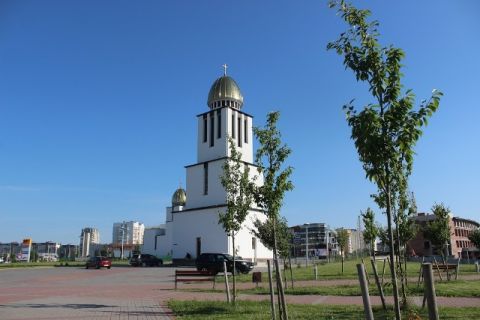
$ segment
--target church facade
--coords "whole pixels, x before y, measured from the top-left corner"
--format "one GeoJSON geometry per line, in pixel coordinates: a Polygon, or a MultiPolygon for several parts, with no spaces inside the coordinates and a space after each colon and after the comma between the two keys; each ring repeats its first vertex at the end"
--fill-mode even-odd
{"type": "MultiPolygon", "coordinates": [[[[197,137],[197,163],[186,166],[186,190],[180,188],[175,191],[172,198],[172,205],[166,208],[166,218],[165,223],[158,227],[145,229],[144,242],[142,252],[162,256],[170,256],[174,259],[195,258],[203,252],[217,252],[233,254],[231,239],[225,232],[219,221],[219,214],[226,211],[226,193],[219,179],[223,172],[222,166],[229,156],[228,136],[232,137],[238,150],[241,154],[244,165],[250,167],[250,175],[258,175],[257,169],[253,162],[253,143],[252,116],[242,111],[243,103],[243,96],[237,84],[233,78],[225,74],[217,79],[211,87],[208,97],[207,103],[209,111],[197,115],[198,132],[197,137]]],[[[251,232],[254,219],[265,220],[265,215],[253,205],[241,229],[236,236],[235,254],[251,261],[264,260],[272,258],[272,252],[264,246],[251,232]]],[[[259,184],[263,183],[262,176],[257,176],[255,183],[259,184]]]]}

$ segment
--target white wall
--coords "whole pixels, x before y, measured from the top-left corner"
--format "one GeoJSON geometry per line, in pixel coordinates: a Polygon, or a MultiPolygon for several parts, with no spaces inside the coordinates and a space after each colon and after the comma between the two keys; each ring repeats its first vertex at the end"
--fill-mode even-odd
{"type": "Polygon", "coordinates": [[[184,258],[188,252],[192,258],[196,258],[196,242],[197,237],[201,237],[201,252],[226,252],[227,248],[227,240],[224,232],[222,228],[218,223],[218,209],[208,209],[199,211],[191,211],[174,213],[174,218],[172,231],[173,235],[172,242],[173,258],[178,259],[184,258]]]}
{"type": "Polygon", "coordinates": [[[227,135],[233,137],[232,128],[232,113],[235,117],[235,140],[238,151],[242,153],[242,161],[253,163],[253,141],[252,118],[247,115],[225,106],[224,108],[214,110],[214,146],[210,147],[210,130],[211,122],[210,113],[207,113],[207,141],[203,142],[203,115],[197,116],[197,162],[203,162],[220,158],[225,157],[229,155],[227,135]],[[217,110],[221,110],[221,137],[217,139],[217,110]],[[242,147],[238,147],[238,118],[241,118],[241,123],[242,129],[241,131],[242,147]],[[244,134],[244,120],[247,119],[247,143],[245,143],[244,134]]]}
{"type": "Polygon", "coordinates": [[[220,160],[216,161],[208,162],[208,194],[204,196],[204,167],[203,163],[195,166],[187,167],[187,173],[186,184],[187,200],[185,208],[195,208],[221,204],[226,203],[226,195],[223,186],[221,185],[220,176],[223,172],[222,167],[224,160],[220,160]]]}
{"type": "Polygon", "coordinates": [[[146,228],[144,231],[144,241],[141,250],[142,253],[155,255],[156,256],[160,256],[159,240],[161,234],[165,232],[164,228],[159,227],[157,228],[146,228]],[[157,242],[157,244],[155,247],[155,242],[157,242]]]}
{"type": "MultiPolygon", "coordinates": [[[[219,213],[226,208],[216,209],[212,208],[198,211],[191,211],[174,213],[173,242],[173,258],[178,259],[184,258],[188,252],[192,258],[196,258],[196,245],[197,237],[201,237],[201,252],[216,252],[233,253],[231,243],[222,226],[218,222],[219,213]]],[[[252,248],[252,235],[250,231],[253,227],[253,220],[257,215],[260,219],[264,219],[264,216],[256,212],[252,211],[247,218],[242,230],[236,235],[236,247],[239,249],[238,254],[244,258],[253,260],[256,254],[252,248]]],[[[266,248],[257,239],[257,251],[256,255],[257,259],[268,259],[272,257],[272,252],[266,248]]]]}
{"type": "MultiPolygon", "coordinates": [[[[251,232],[252,228],[254,230],[253,221],[257,218],[262,221],[266,221],[266,216],[259,212],[255,211],[251,211],[247,217],[242,227],[242,228],[236,236],[235,243],[238,255],[245,259],[248,259],[252,261],[259,259],[263,260],[272,258],[273,252],[265,247],[257,237],[256,241],[256,253],[252,246],[252,239],[254,236],[251,232]]],[[[231,237],[229,240],[229,253],[233,254],[231,242],[231,237]]]]}

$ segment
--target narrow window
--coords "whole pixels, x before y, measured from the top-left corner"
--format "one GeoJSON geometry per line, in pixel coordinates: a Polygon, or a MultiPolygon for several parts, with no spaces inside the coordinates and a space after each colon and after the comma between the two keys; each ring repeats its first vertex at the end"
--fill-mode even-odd
{"type": "Polygon", "coordinates": [[[208,162],[204,163],[204,195],[207,195],[208,193],[208,162]]]}
{"type": "Polygon", "coordinates": [[[248,121],[246,118],[244,121],[244,142],[247,143],[248,143],[248,121]]]}
{"type": "Polygon", "coordinates": [[[203,141],[204,143],[207,142],[207,115],[203,115],[203,141]]]}
{"type": "Polygon", "coordinates": [[[232,114],[232,122],[231,120],[232,126],[232,138],[235,139],[235,116],[236,115],[232,114]]]}
{"type": "Polygon", "coordinates": [[[241,125],[241,119],[239,116],[238,121],[238,129],[237,127],[238,131],[238,146],[241,147],[242,145],[241,132],[242,134],[241,125]]]}
{"type": "Polygon", "coordinates": [[[217,110],[217,138],[221,138],[221,110],[217,110]]]}
{"type": "Polygon", "coordinates": [[[213,147],[214,145],[214,114],[213,110],[210,114],[210,147],[213,147]]]}

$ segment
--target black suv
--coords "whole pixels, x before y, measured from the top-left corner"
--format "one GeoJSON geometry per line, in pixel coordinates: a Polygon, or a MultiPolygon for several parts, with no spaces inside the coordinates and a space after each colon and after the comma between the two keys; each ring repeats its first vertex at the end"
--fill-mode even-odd
{"type": "MultiPolygon", "coordinates": [[[[233,256],[223,253],[202,253],[196,260],[196,266],[198,271],[206,270],[216,274],[224,271],[223,263],[225,260],[227,267],[227,271],[232,273],[233,269],[233,256]]],[[[242,272],[240,273],[248,274],[254,267],[252,262],[244,260],[240,257],[235,257],[236,273],[242,272]]]]}
{"type": "Polygon", "coordinates": [[[163,260],[156,257],[156,256],[149,254],[135,254],[137,255],[133,255],[129,262],[131,266],[141,266],[145,267],[147,266],[151,267],[153,266],[157,266],[157,267],[163,264],[163,260]]]}

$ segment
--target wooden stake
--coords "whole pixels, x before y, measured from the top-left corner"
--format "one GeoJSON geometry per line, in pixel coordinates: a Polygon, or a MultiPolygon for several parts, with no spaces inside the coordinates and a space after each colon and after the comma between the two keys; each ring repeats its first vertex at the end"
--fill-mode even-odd
{"type": "Polygon", "coordinates": [[[274,298],[274,292],[272,280],[272,272],[270,262],[270,260],[267,260],[268,272],[269,283],[270,293],[271,310],[272,318],[274,320],[276,319],[275,305],[274,298]]]}
{"type": "Polygon", "coordinates": [[[383,262],[383,268],[382,275],[382,279],[381,283],[383,287],[384,279],[386,264],[386,259],[384,259],[383,262]]]}
{"type": "Polygon", "coordinates": [[[441,281],[443,281],[440,271],[440,270],[439,268],[435,257],[433,257],[435,265],[437,269],[438,274],[441,281]]]}
{"type": "Polygon", "coordinates": [[[421,278],[423,279],[423,275],[422,266],[424,262],[425,257],[423,255],[422,260],[422,261],[420,265],[419,275],[417,285],[418,288],[419,286],[421,278]]]}
{"type": "Polygon", "coordinates": [[[370,282],[367,268],[364,262],[363,256],[361,259],[362,263],[364,266],[366,278],[369,285],[370,285],[370,282]]]}
{"type": "Polygon", "coordinates": [[[460,267],[460,262],[461,258],[459,258],[457,262],[457,266],[455,276],[455,280],[458,280],[458,276],[460,267]]]}
{"type": "Polygon", "coordinates": [[[368,287],[365,274],[364,265],[362,264],[357,264],[357,268],[362,294],[363,303],[364,307],[365,317],[366,320],[374,320],[372,309],[371,307],[369,294],[368,287]]]}
{"type": "Polygon", "coordinates": [[[432,263],[425,263],[423,266],[423,270],[425,282],[425,291],[427,298],[428,311],[429,315],[429,320],[439,320],[439,318],[436,298],[433,273],[432,268],[432,263]]]}
{"type": "Polygon", "coordinates": [[[385,298],[382,286],[380,283],[379,278],[376,267],[376,263],[374,259],[371,259],[372,268],[374,272],[375,281],[377,285],[377,287],[379,291],[382,304],[384,310],[387,310],[385,300],[385,298]]]}
{"type": "Polygon", "coordinates": [[[229,287],[227,271],[226,261],[223,262],[224,266],[224,272],[225,284],[227,296],[227,302],[230,303],[231,301],[230,291],[229,287]]]}

